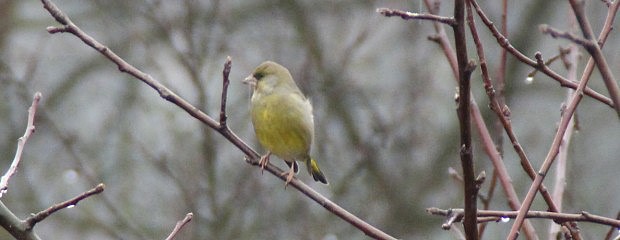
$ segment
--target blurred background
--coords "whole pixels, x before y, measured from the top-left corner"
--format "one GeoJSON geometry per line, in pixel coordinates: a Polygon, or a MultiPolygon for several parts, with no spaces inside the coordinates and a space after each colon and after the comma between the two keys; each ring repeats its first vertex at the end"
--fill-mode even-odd
{"type": "MultiPolygon", "coordinates": [[[[447,174],[450,167],[460,170],[454,76],[439,46],[426,38],[435,34],[432,22],[383,17],[374,11],[381,6],[426,13],[423,1],[269,1],[55,0],[56,4],[83,30],[214,118],[218,117],[223,65],[227,55],[233,60],[227,110],[231,129],[261,153],[248,116],[250,89],[240,81],[264,60],[273,60],[286,66],[314,105],[316,132],[313,153],[330,181],[328,187],[314,182],[302,168],[297,177],[347,210],[393,236],[403,239],[457,239],[454,232],[441,230],[443,218],[426,214],[426,207],[462,208],[462,185],[447,174]]],[[[24,133],[28,107],[36,90],[44,95],[35,121],[36,131],[27,143],[23,160],[2,201],[21,219],[105,182],[105,192],[82,201],[77,207],[60,211],[36,226],[35,231],[45,239],[164,239],[185,213],[194,212],[194,220],[181,232],[180,239],[363,239],[365,234],[335,216],[273,176],[245,163],[243,154],[218,134],[159,96],[152,88],[119,71],[114,64],[70,34],[48,34],[45,27],[58,25],[38,1],[0,0],[0,155],[0,172],[5,172],[14,156],[17,139],[24,133]]],[[[620,189],[614,183],[617,178],[620,129],[618,118],[610,107],[586,96],[577,110],[580,130],[572,137],[563,212],[585,211],[614,218],[620,209],[620,189]]],[[[506,78],[506,98],[516,134],[537,170],[551,145],[567,90],[541,73],[530,84],[525,79],[531,70],[509,55],[506,78]]],[[[511,43],[530,58],[539,50],[547,60],[570,43],[541,34],[537,26],[544,23],[563,30],[571,29],[569,3],[553,1],[509,1],[508,27],[511,43]]],[[[505,140],[505,162],[521,199],[531,184],[509,142],[505,140]]],[[[501,48],[477,19],[492,76],[496,77],[501,48]]],[[[495,122],[477,69],[473,76],[473,94],[491,131],[495,122]]],[[[617,80],[620,76],[620,37],[614,30],[605,46],[605,54],[617,80]]],[[[589,1],[587,10],[597,35],[608,10],[602,1],[589,1]]],[[[474,135],[476,172],[494,170],[474,135]]],[[[485,233],[485,239],[504,238],[512,223],[490,223],[485,233]]],[[[603,237],[609,228],[591,224],[580,224],[583,234],[588,239],[603,237]]],[[[481,7],[500,26],[501,1],[485,1],[481,7]]],[[[509,210],[503,193],[498,186],[490,208],[509,210]]],[[[607,95],[597,70],[588,86],[607,95]]],[[[537,230],[543,237],[552,221],[534,220],[537,230]]],[[[442,1],[440,15],[452,16],[452,1],[442,1]]],[[[561,75],[567,75],[564,66],[559,61],[550,66],[561,75]]],[[[547,210],[539,196],[532,209],[547,210]]],[[[554,170],[544,182],[551,190],[554,170]]],[[[0,239],[11,238],[5,231],[0,231],[0,239]]],[[[579,76],[586,61],[581,57],[579,76]]],[[[284,169],[282,160],[271,161],[284,169]]],[[[485,194],[489,181],[481,187],[485,194]]],[[[475,58],[473,47],[469,58],[475,58]]]]}

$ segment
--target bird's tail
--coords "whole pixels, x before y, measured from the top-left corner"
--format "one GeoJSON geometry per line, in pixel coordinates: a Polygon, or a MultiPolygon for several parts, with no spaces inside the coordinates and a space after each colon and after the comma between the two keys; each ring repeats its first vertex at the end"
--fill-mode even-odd
{"type": "Polygon", "coordinates": [[[325,176],[321,171],[319,167],[317,162],[313,159],[309,157],[308,157],[305,162],[306,162],[307,168],[310,175],[312,175],[313,179],[318,182],[320,182],[324,184],[328,184],[328,182],[325,176]]]}

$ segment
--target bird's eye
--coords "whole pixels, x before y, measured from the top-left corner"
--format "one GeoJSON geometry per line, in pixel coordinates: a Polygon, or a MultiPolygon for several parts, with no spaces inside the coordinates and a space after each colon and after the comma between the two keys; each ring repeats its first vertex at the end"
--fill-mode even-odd
{"type": "Polygon", "coordinates": [[[264,74],[262,72],[258,72],[254,74],[254,79],[255,77],[258,81],[259,80],[264,77],[264,74]]]}

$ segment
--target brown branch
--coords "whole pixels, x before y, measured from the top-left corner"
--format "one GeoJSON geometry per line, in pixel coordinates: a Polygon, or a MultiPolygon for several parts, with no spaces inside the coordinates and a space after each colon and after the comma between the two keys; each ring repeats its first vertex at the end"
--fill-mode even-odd
{"type": "Polygon", "coordinates": [[[32,228],[28,228],[25,222],[20,219],[1,201],[0,202],[0,225],[12,236],[16,239],[25,240],[40,240],[39,236],[34,232],[32,228]]]}
{"type": "MultiPolygon", "coordinates": [[[[491,103],[489,104],[491,108],[497,115],[500,122],[508,132],[509,137],[522,161],[522,165],[530,167],[532,174],[534,171],[526,157],[525,153],[516,139],[516,137],[509,127],[508,113],[507,108],[501,108],[499,101],[496,97],[489,75],[483,46],[478,35],[470,5],[469,3],[467,6],[468,18],[468,23],[473,40],[476,47],[481,69],[482,77],[486,91],[491,103]]],[[[508,176],[507,170],[495,145],[489,144],[485,144],[485,147],[489,153],[495,148],[495,154],[491,157],[495,170],[498,174],[502,185],[505,190],[508,200],[508,204],[512,210],[517,210],[521,205],[520,201],[508,176]]],[[[536,239],[536,232],[533,226],[528,222],[525,223],[524,232],[528,239],[536,239]]],[[[484,142],[492,143],[492,139],[490,139],[490,134],[481,137],[484,142]]],[[[552,201],[550,205],[553,205],[552,201]]]]}
{"type": "Polygon", "coordinates": [[[35,130],[34,121],[37,107],[42,95],[40,92],[35,92],[32,103],[28,110],[28,116],[26,129],[23,136],[19,138],[15,155],[13,160],[9,168],[5,174],[0,178],[0,198],[7,192],[8,188],[8,182],[12,176],[16,171],[18,166],[21,161],[21,157],[24,150],[25,145],[27,141],[31,135],[35,130]]]}
{"type": "MultiPolygon", "coordinates": [[[[588,222],[610,226],[616,228],[620,228],[620,220],[605,217],[584,212],[577,214],[562,213],[539,211],[528,211],[525,218],[533,218],[550,219],[559,224],[566,222],[588,222]]],[[[517,211],[506,211],[484,210],[479,210],[477,214],[478,220],[499,222],[503,218],[507,218],[514,219],[518,213],[517,211]]],[[[452,220],[454,218],[458,220],[465,214],[463,209],[449,209],[429,208],[425,210],[432,215],[445,216],[452,220]]]]}
{"type": "MultiPolygon", "coordinates": [[[[542,64],[542,65],[526,56],[520,52],[510,44],[509,40],[497,30],[493,23],[486,15],[475,0],[471,1],[476,11],[483,22],[491,32],[501,47],[505,49],[520,61],[540,71],[560,83],[561,86],[576,89],[579,83],[570,81],[553,71],[546,65],[542,64]]],[[[605,96],[589,88],[584,89],[584,94],[585,94],[599,101],[608,105],[613,108],[615,107],[613,101],[605,96]]]]}
{"type": "Polygon", "coordinates": [[[428,20],[449,25],[453,27],[456,23],[455,19],[451,17],[445,17],[433,14],[423,13],[414,13],[395,9],[385,8],[376,8],[377,13],[381,14],[387,17],[398,16],[405,20],[428,20]]]}
{"type": "MultiPolygon", "coordinates": [[[[557,203],[557,212],[561,211],[562,209],[563,196],[566,188],[566,176],[568,160],[568,155],[570,143],[575,127],[574,119],[573,117],[569,123],[569,128],[563,138],[560,147],[558,155],[558,163],[556,167],[553,186],[554,186],[552,195],[554,203],[557,203]]],[[[567,78],[573,80],[577,78],[577,69],[579,56],[579,52],[577,46],[573,44],[571,44],[568,49],[569,52],[565,54],[560,54],[563,56],[562,59],[566,64],[567,68],[567,78]]],[[[560,227],[557,225],[552,225],[549,230],[549,237],[554,238],[560,231],[560,227]]],[[[563,226],[568,229],[571,233],[578,232],[573,228],[571,223],[567,223],[563,226]]],[[[567,91],[566,103],[570,102],[570,97],[573,91],[571,90],[567,91]]],[[[580,237],[575,239],[582,239],[580,237]]]]}
{"type": "Polygon", "coordinates": [[[232,61],[230,56],[228,56],[224,65],[223,76],[223,85],[221,97],[220,116],[219,123],[220,127],[224,127],[224,129],[227,125],[226,121],[227,121],[226,109],[227,95],[228,87],[230,82],[229,77],[229,76],[231,69],[232,61]]]}
{"type": "Polygon", "coordinates": [[[56,204],[52,206],[47,209],[33,215],[25,220],[28,228],[31,229],[38,223],[42,221],[49,216],[57,211],[62,209],[75,207],[79,202],[93,195],[98,194],[104,191],[105,185],[101,183],[95,187],[73,198],[63,202],[56,204]]]}
{"type": "MultiPolygon", "coordinates": [[[[436,35],[429,37],[429,39],[439,44],[447,59],[453,72],[454,77],[455,81],[458,77],[458,65],[455,54],[449,41],[444,28],[443,25],[437,22],[432,22],[435,29],[436,35]]],[[[432,4],[430,0],[424,0],[425,5],[431,14],[436,14],[439,12],[440,2],[436,1],[432,4]]]]}
{"type": "MultiPolygon", "coordinates": [[[[617,115],[620,117],[620,89],[602,52],[602,48],[596,40],[591,26],[585,12],[585,2],[582,0],[569,0],[569,2],[579,25],[582,31],[583,35],[587,42],[581,45],[590,53],[596,64],[610,95],[610,97],[614,104],[617,115]]],[[[608,15],[608,20],[612,22],[615,17],[616,11],[612,14],[608,15]]],[[[618,5],[616,1],[615,8],[617,10],[618,5]]],[[[610,9],[614,9],[613,5],[610,9]]],[[[612,30],[604,30],[603,32],[612,30]]]]}
{"type": "Polygon", "coordinates": [[[191,221],[193,217],[193,213],[189,212],[191,213],[187,213],[185,217],[181,220],[177,222],[173,230],[170,234],[166,239],[167,240],[173,240],[177,237],[176,236],[185,225],[191,221]]]}
{"type": "Polygon", "coordinates": [[[455,23],[452,27],[454,33],[456,54],[459,69],[458,86],[459,91],[458,96],[458,105],[457,110],[460,129],[460,154],[464,183],[464,204],[465,208],[464,223],[465,235],[468,240],[473,240],[478,239],[478,232],[476,218],[478,189],[475,179],[472,145],[470,105],[471,101],[471,85],[470,78],[475,66],[473,62],[468,62],[468,58],[465,33],[465,0],[455,0],[454,15],[455,23]]]}
{"type": "MultiPolygon", "coordinates": [[[[502,188],[508,200],[516,211],[521,204],[513,204],[519,202],[516,192],[513,187],[511,178],[500,154],[494,144],[491,136],[480,111],[472,94],[471,103],[471,112],[478,134],[481,138],[484,148],[484,150],[491,160],[500,177],[499,177],[502,188]]],[[[443,51],[453,71],[455,79],[458,79],[458,65],[455,54],[450,45],[448,38],[442,24],[434,23],[436,33],[436,43],[440,44],[443,51]]],[[[424,0],[426,7],[433,13],[438,11],[439,2],[430,3],[432,2],[429,0],[424,0]]],[[[505,112],[508,112],[507,108],[505,112]]]]}
{"type": "Polygon", "coordinates": [[[583,96],[583,90],[589,79],[586,79],[581,81],[575,92],[571,97],[571,101],[562,115],[559,126],[549,151],[528,192],[519,211],[519,214],[515,220],[510,233],[508,239],[516,239],[518,235],[518,231],[522,224],[526,214],[530,207],[536,194],[537,190],[541,185],[544,178],[550,168],[558,153],[560,144],[569,124],[578,104],[583,96]]]}
{"type": "Polygon", "coordinates": [[[552,37],[555,38],[563,38],[571,41],[575,43],[584,46],[592,44],[586,39],[579,37],[576,35],[570,32],[566,31],[562,31],[551,27],[546,24],[542,24],[539,26],[539,30],[543,33],[548,34],[552,37]]]}
{"type": "MultiPolygon", "coordinates": [[[[617,232],[618,227],[611,227],[607,233],[605,238],[603,239],[607,240],[611,239],[614,233],[617,232]]],[[[616,220],[620,220],[620,212],[618,212],[616,216],[616,220]]]]}
{"type": "MultiPolygon", "coordinates": [[[[594,68],[594,60],[590,58],[582,75],[578,86],[574,93],[572,94],[571,99],[565,110],[563,111],[557,131],[549,151],[532,184],[525,198],[509,234],[508,239],[516,239],[518,235],[518,230],[523,222],[525,215],[531,206],[531,205],[536,194],[536,189],[540,187],[545,176],[550,168],[558,153],[560,144],[578,104],[583,97],[585,89],[594,68]]],[[[617,11],[620,6],[620,1],[616,1],[610,8],[598,41],[602,48],[612,27],[613,20],[617,11]]]]}
{"type": "MultiPolygon", "coordinates": [[[[216,131],[243,152],[246,156],[246,161],[251,164],[257,166],[260,156],[233,132],[226,126],[222,125],[209,116],[169,89],[151,76],[141,71],[128,63],[107,47],[96,40],[87,34],[78,27],[49,0],[41,0],[44,6],[56,21],[62,24],[62,27],[47,27],[49,33],[67,32],[72,34],[116,64],[120,71],[128,74],[148,85],[159,93],[161,97],[179,107],[192,116],[216,131]]],[[[396,239],[362,220],[317,192],[299,180],[295,178],[288,185],[293,187],[337,216],[351,224],[362,231],[369,236],[378,239],[396,239]]],[[[270,163],[264,169],[285,181],[284,171],[270,163]]],[[[221,97],[226,98],[226,94],[221,97]]],[[[221,104],[225,104],[224,100],[221,104]]]]}

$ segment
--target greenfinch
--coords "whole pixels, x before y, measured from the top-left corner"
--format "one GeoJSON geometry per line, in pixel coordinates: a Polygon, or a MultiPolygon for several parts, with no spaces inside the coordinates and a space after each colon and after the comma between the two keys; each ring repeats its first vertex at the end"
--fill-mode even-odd
{"type": "Polygon", "coordinates": [[[317,163],[309,154],[313,140],[314,126],[312,107],[309,101],[300,90],[294,81],[288,69],[275,62],[267,61],[255,68],[252,74],[245,78],[244,83],[249,84],[253,89],[250,109],[253,126],[259,142],[268,152],[260,158],[259,164],[262,170],[269,162],[269,158],[272,153],[286,162],[290,169],[282,175],[287,175],[285,185],[289,184],[298,170],[297,161],[305,162],[308,171],[315,181],[328,184],[327,179],[321,171],[317,163]]]}

